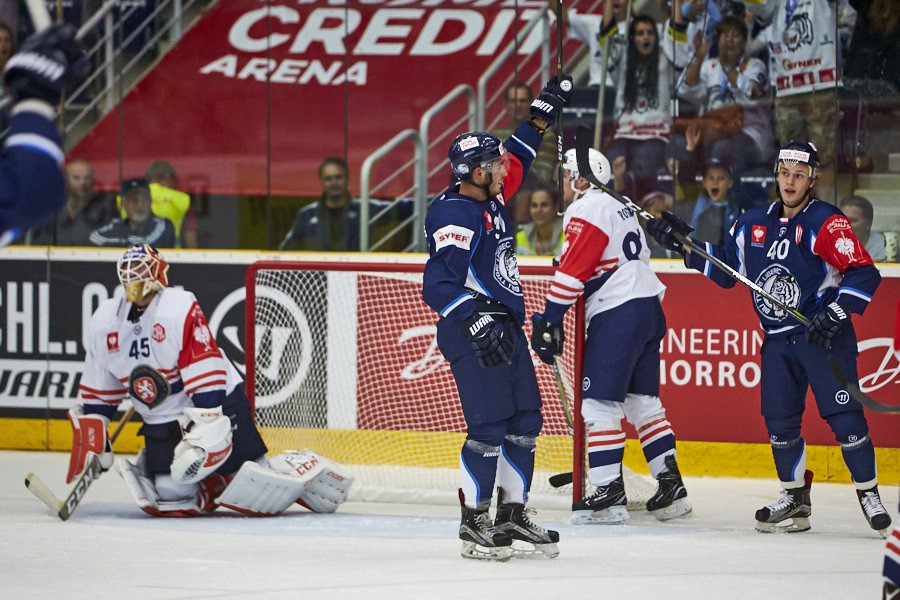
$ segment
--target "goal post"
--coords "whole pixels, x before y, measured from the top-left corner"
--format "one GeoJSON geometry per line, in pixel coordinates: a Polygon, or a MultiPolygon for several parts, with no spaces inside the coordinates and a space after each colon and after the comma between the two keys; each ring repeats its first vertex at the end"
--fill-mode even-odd
{"type": "MultiPolygon", "coordinates": [[[[357,499],[408,502],[455,502],[455,490],[459,485],[459,454],[465,435],[465,424],[449,365],[436,346],[437,315],[421,299],[423,263],[292,260],[255,262],[248,268],[246,282],[246,387],[261,431],[272,452],[308,447],[347,466],[356,478],[357,499]]],[[[584,435],[580,412],[580,390],[570,382],[581,381],[581,369],[574,357],[581,356],[584,335],[583,310],[569,310],[565,322],[566,347],[560,363],[567,386],[579,444],[572,444],[553,371],[533,355],[543,404],[544,425],[538,443],[531,501],[564,509],[583,494],[584,435]],[[555,490],[547,481],[551,475],[572,471],[574,483],[555,490]]],[[[523,264],[520,269],[528,315],[542,310],[554,269],[523,264]]],[[[525,324],[526,335],[530,336],[531,322],[525,324]]]]}

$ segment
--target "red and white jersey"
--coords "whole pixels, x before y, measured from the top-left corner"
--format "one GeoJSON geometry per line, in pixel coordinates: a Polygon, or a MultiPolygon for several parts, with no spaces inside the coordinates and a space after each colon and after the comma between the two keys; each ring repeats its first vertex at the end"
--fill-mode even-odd
{"type": "Polygon", "coordinates": [[[132,322],[126,319],[131,305],[122,298],[112,298],[103,302],[94,313],[89,324],[89,343],[80,388],[81,396],[86,408],[92,405],[118,405],[122,400],[130,399],[145,423],[156,424],[173,421],[182,415],[184,408],[195,405],[209,407],[221,405],[226,395],[242,382],[241,377],[218,347],[196,298],[191,292],[172,288],[166,288],[156,294],[138,322],[132,322]]]}
{"type": "Polygon", "coordinates": [[[632,299],[657,296],[662,299],[665,288],[649,265],[650,252],[645,236],[634,211],[600,190],[591,189],[567,209],[564,220],[566,238],[559,265],[547,297],[548,306],[555,304],[564,306],[563,310],[574,303],[581,294],[585,295],[586,318],[619,306],[632,299]]]}

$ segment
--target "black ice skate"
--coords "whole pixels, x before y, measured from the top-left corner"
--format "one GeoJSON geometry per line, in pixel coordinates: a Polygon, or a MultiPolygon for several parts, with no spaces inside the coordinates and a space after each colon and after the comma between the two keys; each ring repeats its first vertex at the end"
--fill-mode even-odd
{"type": "Polygon", "coordinates": [[[513,555],[520,558],[555,558],[559,553],[558,545],[559,535],[557,531],[545,529],[531,522],[529,516],[535,513],[534,509],[526,509],[524,504],[503,502],[503,494],[502,489],[498,498],[501,502],[498,506],[494,525],[512,539],[513,545],[513,555]]]}
{"type": "Polygon", "coordinates": [[[631,519],[626,507],[627,501],[623,477],[621,475],[607,486],[598,486],[593,494],[573,504],[572,523],[577,524],[619,524],[631,519]]]}
{"type": "Polygon", "coordinates": [[[461,557],[506,562],[512,557],[512,541],[509,535],[496,527],[492,522],[487,508],[468,508],[463,502],[463,495],[461,489],[459,493],[460,498],[462,515],[459,531],[459,536],[463,543],[461,553],[461,557]]]}
{"type": "Polygon", "coordinates": [[[684,516],[692,512],[692,507],[686,499],[687,493],[674,455],[667,455],[663,461],[668,470],[661,473],[657,476],[658,486],[657,492],[646,502],[647,510],[659,520],[664,521],[684,516]]]}
{"type": "Polygon", "coordinates": [[[881,501],[877,485],[876,485],[867,490],[857,490],[857,496],[864,514],[872,529],[878,532],[885,539],[892,522],[881,501]]]}
{"type": "Polygon", "coordinates": [[[758,510],[756,514],[756,530],[763,533],[782,532],[790,533],[808,531],[810,527],[808,518],[811,514],[810,490],[813,477],[813,473],[807,469],[804,477],[805,485],[799,488],[783,489],[779,500],[758,510]],[[791,519],[792,523],[788,525],[778,525],[787,519],[791,519]]]}

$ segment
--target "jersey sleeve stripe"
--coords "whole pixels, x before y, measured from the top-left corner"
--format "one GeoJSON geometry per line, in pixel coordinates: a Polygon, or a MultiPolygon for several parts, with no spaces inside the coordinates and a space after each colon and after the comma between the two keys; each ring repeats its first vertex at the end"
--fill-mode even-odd
{"type": "Polygon", "coordinates": [[[468,300],[472,299],[471,294],[465,293],[455,299],[441,310],[440,313],[442,317],[445,317],[456,308],[468,300]]]}
{"type": "Polygon", "coordinates": [[[29,148],[50,156],[55,160],[57,164],[62,164],[64,157],[63,153],[57,144],[53,141],[45,137],[36,134],[28,133],[12,134],[6,141],[5,146],[8,150],[16,147],[25,148],[29,148]]]}
{"type": "Polygon", "coordinates": [[[186,388],[205,378],[216,376],[220,376],[222,377],[226,376],[226,371],[222,370],[213,370],[188,378],[184,379],[184,384],[186,388]]]}
{"type": "Polygon", "coordinates": [[[867,302],[871,302],[872,296],[865,293],[859,290],[852,288],[845,287],[841,287],[838,291],[838,296],[844,294],[857,297],[867,302]]]}
{"type": "Polygon", "coordinates": [[[512,135],[509,139],[517,142],[520,146],[528,151],[532,156],[532,157],[536,157],[537,153],[532,147],[514,135],[512,135]]]}

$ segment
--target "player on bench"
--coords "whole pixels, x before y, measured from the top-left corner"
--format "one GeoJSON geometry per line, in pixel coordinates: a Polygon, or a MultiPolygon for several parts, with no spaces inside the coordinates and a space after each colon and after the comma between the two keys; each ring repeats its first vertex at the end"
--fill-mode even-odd
{"type": "Polygon", "coordinates": [[[122,400],[130,399],[144,423],[138,433],[144,437],[145,446],[134,461],[121,459],[117,466],[142,511],[153,516],[184,517],[208,513],[221,506],[252,516],[277,515],[295,502],[315,512],[330,513],[346,500],[353,478],[344,468],[311,451],[290,451],[267,458],[266,446],[252,419],[249,401],[243,391],[241,377],[217,345],[195,296],[191,292],[167,287],[167,263],[153,246],[133,245],[118,262],[118,275],[126,294],[103,301],[90,319],[85,365],[80,388],[83,403],[68,411],[74,437],[67,483],[83,470],[89,453],[97,454],[105,471],[113,465],[113,453],[107,437],[107,425],[122,400]]]}

